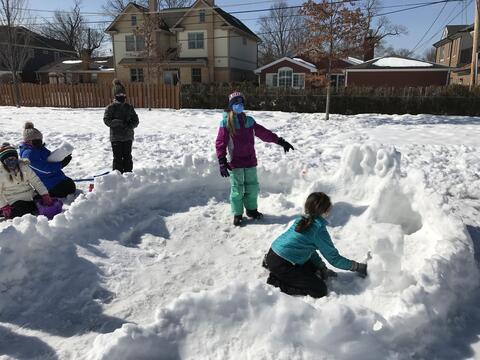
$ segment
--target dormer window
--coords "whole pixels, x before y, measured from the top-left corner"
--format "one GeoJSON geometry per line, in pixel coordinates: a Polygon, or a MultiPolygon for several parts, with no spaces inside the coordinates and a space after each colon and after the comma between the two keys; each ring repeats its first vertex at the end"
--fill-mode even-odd
{"type": "Polygon", "coordinates": [[[200,10],[199,13],[199,22],[201,23],[205,23],[206,16],[205,11],[206,10],[200,10]]]}
{"type": "Polygon", "coordinates": [[[136,15],[132,15],[131,18],[131,26],[137,26],[137,17],[136,15]]]}

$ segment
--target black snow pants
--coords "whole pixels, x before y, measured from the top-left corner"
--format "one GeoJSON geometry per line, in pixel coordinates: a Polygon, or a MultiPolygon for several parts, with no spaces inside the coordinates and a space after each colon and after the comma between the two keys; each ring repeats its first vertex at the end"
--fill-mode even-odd
{"type": "Polygon", "coordinates": [[[55,186],[50,190],[49,191],[50,196],[58,198],[64,198],[68,195],[70,194],[74,194],[76,190],[76,186],[73,180],[69,178],[67,178],[55,186]]]}
{"type": "Polygon", "coordinates": [[[132,149],[132,145],[133,141],[115,141],[111,142],[112,146],[113,154],[113,170],[117,170],[122,173],[127,172],[131,172],[133,169],[132,149]]]}
{"type": "Polygon", "coordinates": [[[319,298],[327,295],[327,287],[323,280],[316,275],[317,268],[311,260],[308,261],[304,264],[293,264],[279,256],[271,249],[270,249],[265,258],[265,264],[270,273],[266,283],[279,288],[283,292],[290,295],[308,295],[314,298],[319,298]]]}
{"type": "Polygon", "coordinates": [[[26,214],[34,214],[37,212],[37,208],[34,202],[32,201],[17,201],[12,204],[13,211],[12,209],[12,218],[19,217],[20,217],[26,214]]]}

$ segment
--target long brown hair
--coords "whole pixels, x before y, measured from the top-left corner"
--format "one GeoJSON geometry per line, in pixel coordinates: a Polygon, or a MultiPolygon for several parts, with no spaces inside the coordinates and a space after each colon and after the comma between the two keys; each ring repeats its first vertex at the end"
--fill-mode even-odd
{"type": "Polygon", "coordinates": [[[331,208],[332,204],[329,196],[322,192],[314,192],[308,196],[304,206],[306,216],[303,216],[296,226],[294,231],[301,233],[309,229],[313,222],[315,217],[319,217],[325,213],[331,208]]]}
{"type": "Polygon", "coordinates": [[[232,110],[228,110],[227,113],[227,128],[230,134],[233,135],[235,134],[235,128],[234,117],[234,113],[232,110]]]}
{"type": "MultiPolygon", "coordinates": [[[[5,170],[8,172],[9,176],[9,180],[12,182],[14,182],[14,179],[12,175],[12,170],[10,169],[2,162],[2,164],[5,170]]],[[[24,176],[22,171],[21,170],[20,165],[19,163],[17,168],[21,178],[22,183],[24,180],[24,176]]],[[[16,175],[16,171],[14,170],[13,170],[15,175],[16,175]]]]}

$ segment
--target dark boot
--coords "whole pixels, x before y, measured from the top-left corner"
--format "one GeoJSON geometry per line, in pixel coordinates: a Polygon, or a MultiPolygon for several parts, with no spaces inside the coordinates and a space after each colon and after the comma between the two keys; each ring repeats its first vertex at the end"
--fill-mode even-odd
{"type": "Polygon", "coordinates": [[[263,214],[257,211],[259,210],[255,209],[253,210],[246,210],[246,215],[251,218],[256,219],[261,219],[263,218],[263,214]]]}
{"type": "Polygon", "coordinates": [[[241,215],[234,215],[233,225],[234,224],[236,226],[241,226],[242,224],[243,216],[241,215]]]}

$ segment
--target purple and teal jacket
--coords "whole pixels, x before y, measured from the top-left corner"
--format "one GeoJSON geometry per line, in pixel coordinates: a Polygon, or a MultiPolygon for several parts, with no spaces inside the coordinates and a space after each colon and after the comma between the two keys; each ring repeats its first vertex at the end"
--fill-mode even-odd
{"type": "Polygon", "coordinates": [[[254,145],[254,137],[256,136],[265,142],[277,143],[279,137],[269,130],[258,124],[255,121],[251,116],[246,116],[245,113],[238,114],[234,114],[235,134],[229,134],[228,127],[228,114],[225,112],[221,121],[216,141],[216,153],[218,158],[225,157],[229,154],[229,163],[232,168],[247,168],[257,166],[257,160],[254,145]]]}

